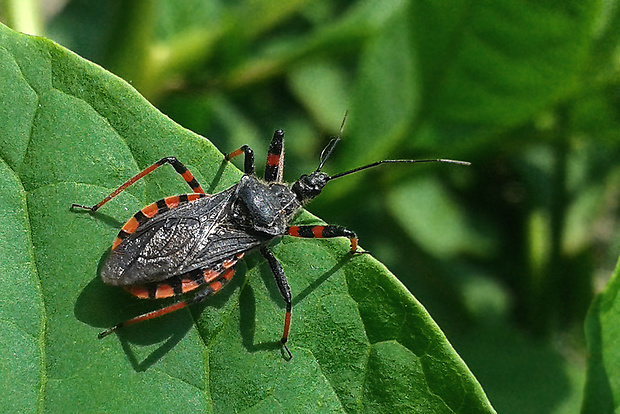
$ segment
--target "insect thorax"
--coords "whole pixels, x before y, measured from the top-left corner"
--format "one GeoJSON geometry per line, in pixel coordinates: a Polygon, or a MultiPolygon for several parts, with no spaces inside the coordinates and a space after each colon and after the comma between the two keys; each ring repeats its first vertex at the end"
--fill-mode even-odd
{"type": "Polygon", "coordinates": [[[301,206],[296,196],[287,185],[278,183],[265,183],[250,175],[244,175],[238,185],[235,199],[232,205],[232,218],[244,227],[248,227],[258,232],[273,236],[285,234],[290,220],[301,206]]]}

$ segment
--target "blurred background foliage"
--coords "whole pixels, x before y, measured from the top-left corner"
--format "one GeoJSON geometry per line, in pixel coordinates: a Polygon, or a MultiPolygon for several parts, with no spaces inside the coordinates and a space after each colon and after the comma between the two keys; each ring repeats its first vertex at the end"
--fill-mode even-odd
{"type": "Polygon", "coordinates": [[[499,413],[554,413],[578,411],[582,399],[586,353],[582,323],[589,303],[613,271],[620,243],[617,230],[620,169],[616,161],[620,153],[620,2],[615,0],[527,1],[523,0],[415,1],[391,0],[325,1],[122,0],[3,0],[0,19],[14,29],[50,38],[127,80],[163,112],[182,125],[212,140],[223,153],[249,143],[261,163],[273,130],[280,127],[288,133],[285,176],[289,182],[316,168],[321,150],[338,131],[345,109],[350,111],[342,141],[324,170],[332,174],[375,160],[389,158],[451,158],[472,161],[472,168],[450,165],[387,166],[335,181],[307,208],[326,221],[356,230],[364,247],[389,267],[424,305],[475,374],[499,413]]]}

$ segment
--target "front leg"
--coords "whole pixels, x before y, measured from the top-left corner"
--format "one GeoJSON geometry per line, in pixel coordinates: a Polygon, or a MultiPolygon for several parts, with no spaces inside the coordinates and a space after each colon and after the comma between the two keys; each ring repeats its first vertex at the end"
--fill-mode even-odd
{"type": "Polygon", "coordinates": [[[255,167],[254,157],[254,153],[252,149],[247,145],[243,145],[243,146],[236,150],[230,153],[225,156],[226,161],[230,161],[233,158],[242,154],[246,155],[245,156],[244,161],[244,173],[249,175],[253,175],[255,167]]]}
{"type": "Polygon", "coordinates": [[[283,176],[284,152],[284,132],[281,130],[276,130],[269,147],[264,177],[266,182],[272,182],[281,183],[283,176]]]}
{"type": "Polygon", "coordinates": [[[294,237],[307,238],[323,238],[346,237],[350,239],[350,253],[359,254],[363,254],[368,252],[362,252],[357,250],[358,244],[358,237],[354,232],[343,227],[331,225],[324,226],[320,225],[306,225],[302,226],[290,226],[287,231],[287,234],[294,237]]]}

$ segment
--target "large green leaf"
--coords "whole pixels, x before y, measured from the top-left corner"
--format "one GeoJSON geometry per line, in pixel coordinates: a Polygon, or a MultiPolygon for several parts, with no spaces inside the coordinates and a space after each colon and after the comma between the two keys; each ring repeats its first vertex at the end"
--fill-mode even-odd
{"type": "MultiPolygon", "coordinates": [[[[98,268],[121,224],[146,203],[184,190],[182,179],[163,167],[94,214],[70,211],[71,202],[95,203],[133,174],[163,156],[174,155],[182,159],[207,189],[219,191],[237,180],[241,173],[223,162],[222,154],[206,140],[182,128],[157,111],[124,81],[47,40],[25,36],[0,26],[0,157],[0,227],[0,280],[4,293],[0,302],[2,387],[0,403],[4,411],[89,412],[269,411],[290,412],[362,411],[375,412],[493,412],[484,392],[425,310],[386,268],[369,256],[350,257],[346,241],[284,239],[272,246],[290,281],[294,304],[290,346],[295,358],[285,361],[278,342],[283,320],[283,305],[267,264],[256,254],[239,264],[233,284],[204,305],[123,330],[117,335],[98,341],[97,332],[123,319],[160,305],[135,299],[117,288],[105,286],[97,276],[98,268]]],[[[299,221],[316,222],[308,213],[299,221]]]]}

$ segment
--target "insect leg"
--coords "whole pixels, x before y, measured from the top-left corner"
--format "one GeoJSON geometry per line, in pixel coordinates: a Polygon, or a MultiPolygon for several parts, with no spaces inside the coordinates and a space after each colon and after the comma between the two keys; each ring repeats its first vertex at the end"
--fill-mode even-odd
{"type": "MultiPolygon", "coordinates": [[[[147,320],[156,318],[183,308],[201,301],[216,293],[230,281],[234,275],[234,269],[231,268],[224,271],[218,279],[208,285],[191,298],[187,300],[177,302],[163,308],[140,315],[120,323],[107,330],[103,331],[98,334],[99,339],[103,338],[123,327],[147,320]]],[[[207,273],[209,270],[207,269],[203,272],[207,273]]]]}
{"type": "Polygon", "coordinates": [[[228,161],[237,156],[243,154],[245,155],[244,162],[244,174],[254,174],[254,154],[252,149],[248,145],[244,145],[236,150],[226,155],[225,158],[228,161]]]}
{"type": "Polygon", "coordinates": [[[283,176],[284,152],[284,132],[281,130],[276,130],[269,147],[265,171],[264,181],[281,183],[283,176]]]}
{"type": "Polygon", "coordinates": [[[160,309],[143,314],[120,323],[106,330],[99,333],[97,338],[101,339],[123,327],[151,319],[156,318],[183,308],[188,305],[188,301],[181,301],[160,309]]]}
{"type": "Polygon", "coordinates": [[[286,306],[285,320],[283,334],[281,340],[282,345],[291,360],[292,355],[287,346],[288,337],[290,325],[292,306],[292,302],[290,288],[282,266],[272,253],[268,249],[265,245],[260,250],[260,252],[267,261],[275,277],[276,283],[285,302],[286,306]]]}
{"type": "Polygon", "coordinates": [[[192,174],[183,164],[174,157],[165,157],[145,169],[130,179],[119,187],[97,204],[91,207],[78,204],[72,204],[72,208],[81,208],[96,211],[102,206],[123,191],[128,187],[140,179],[152,172],[159,167],[167,163],[173,166],[176,172],[182,176],[195,193],[204,194],[204,191],[192,174]]]}
{"type": "Polygon", "coordinates": [[[325,226],[319,225],[311,226],[313,225],[306,225],[304,226],[292,226],[288,227],[287,234],[294,237],[307,238],[324,238],[345,237],[349,238],[351,245],[350,252],[361,254],[368,252],[362,252],[357,250],[358,244],[358,237],[354,232],[343,227],[330,225],[325,226]]]}

